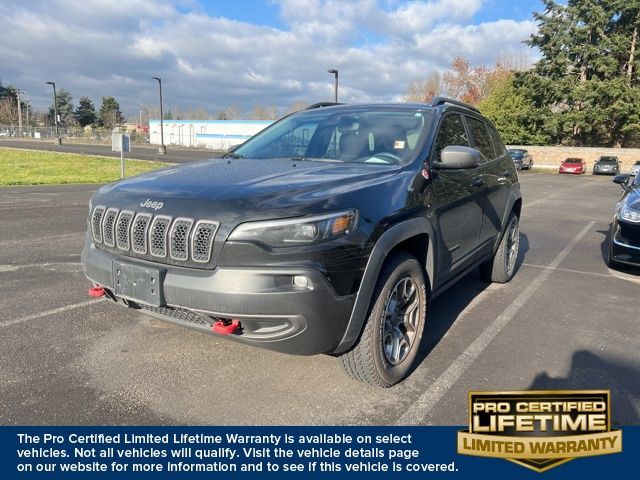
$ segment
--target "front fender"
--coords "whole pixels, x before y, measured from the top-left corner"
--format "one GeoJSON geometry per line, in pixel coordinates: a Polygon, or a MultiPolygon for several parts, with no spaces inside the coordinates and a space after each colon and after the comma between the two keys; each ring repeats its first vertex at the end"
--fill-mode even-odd
{"type": "Polygon", "coordinates": [[[423,265],[428,275],[428,280],[433,278],[433,250],[432,246],[433,230],[426,218],[414,218],[395,225],[382,234],[376,243],[368,260],[351,315],[343,337],[334,353],[339,354],[348,350],[355,344],[359,337],[366,319],[376,283],[385,260],[391,251],[400,243],[414,236],[426,234],[428,239],[426,259],[426,265],[423,265]]]}

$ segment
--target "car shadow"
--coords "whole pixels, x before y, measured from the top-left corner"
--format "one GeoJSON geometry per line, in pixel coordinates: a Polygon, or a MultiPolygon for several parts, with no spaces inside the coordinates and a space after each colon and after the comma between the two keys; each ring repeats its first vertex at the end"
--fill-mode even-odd
{"type": "Polygon", "coordinates": [[[612,424],[621,425],[640,425],[640,415],[636,406],[640,403],[640,365],[632,361],[608,358],[604,358],[590,351],[582,350],[573,353],[570,372],[566,377],[552,378],[545,372],[537,374],[528,389],[541,390],[611,390],[611,404],[612,424]]]}
{"type": "MultiPolygon", "coordinates": [[[[440,341],[460,315],[478,295],[488,288],[490,284],[481,278],[478,269],[475,269],[465,277],[434,299],[430,306],[423,336],[415,361],[409,373],[410,376],[421,364],[440,341]]],[[[530,248],[528,236],[520,231],[520,243],[515,275],[517,274],[524,261],[526,255],[530,248]]]]}

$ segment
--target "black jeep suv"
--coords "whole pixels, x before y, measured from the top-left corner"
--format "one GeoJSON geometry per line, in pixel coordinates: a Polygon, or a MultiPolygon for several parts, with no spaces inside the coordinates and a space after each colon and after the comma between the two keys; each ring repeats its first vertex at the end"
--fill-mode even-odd
{"type": "Polygon", "coordinates": [[[389,387],[407,375],[417,354],[431,300],[477,266],[488,280],[507,283],[514,274],[519,243],[520,187],[516,169],[495,128],[472,107],[440,97],[431,104],[349,105],[316,106],[281,119],[231,152],[219,158],[159,170],[101,187],[92,199],[82,263],[87,277],[95,284],[90,292],[179,324],[223,335],[248,344],[298,355],[327,353],[338,357],[349,376],[370,384],[389,387]]]}

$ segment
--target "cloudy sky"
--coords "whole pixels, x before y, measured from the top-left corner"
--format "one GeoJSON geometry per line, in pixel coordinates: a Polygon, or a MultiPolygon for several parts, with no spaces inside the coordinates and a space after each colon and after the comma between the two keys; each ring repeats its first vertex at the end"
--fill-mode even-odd
{"type": "Polygon", "coordinates": [[[310,103],[333,99],[333,77],[325,71],[331,67],[340,71],[340,101],[399,101],[411,80],[447,69],[455,56],[467,57],[473,64],[493,64],[497,58],[518,53],[534,60],[536,54],[521,44],[535,29],[531,12],[542,9],[540,0],[199,0],[2,0],[0,7],[0,81],[24,89],[37,110],[49,106],[52,95],[45,82],[49,80],[70,91],[75,101],[86,94],[99,106],[102,96],[115,96],[125,114],[136,115],[141,105],[157,104],[157,86],[150,76],[162,76],[165,105],[184,110],[202,108],[214,114],[234,104],[249,112],[255,104],[276,105],[284,110],[299,99],[310,103]]]}

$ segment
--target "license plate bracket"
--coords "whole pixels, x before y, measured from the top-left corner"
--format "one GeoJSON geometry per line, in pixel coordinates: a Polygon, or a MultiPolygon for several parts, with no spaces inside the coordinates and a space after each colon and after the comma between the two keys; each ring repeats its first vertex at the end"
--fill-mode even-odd
{"type": "Polygon", "coordinates": [[[162,269],[151,268],[122,262],[114,261],[112,267],[114,290],[115,295],[132,301],[156,307],[160,307],[164,305],[163,290],[162,286],[166,271],[162,269]]]}

